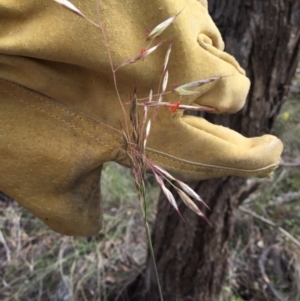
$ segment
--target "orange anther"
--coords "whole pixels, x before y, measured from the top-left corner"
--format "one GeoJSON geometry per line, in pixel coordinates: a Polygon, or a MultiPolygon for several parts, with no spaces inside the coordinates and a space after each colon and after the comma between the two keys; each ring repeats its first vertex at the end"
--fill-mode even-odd
{"type": "MultiPolygon", "coordinates": [[[[140,55],[144,54],[147,50],[146,48],[142,48],[140,54],[140,55]]],[[[144,58],[141,59],[144,60],[144,58]]]]}
{"type": "Polygon", "coordinates": [[[180,105],[180,102],[176,102],[172,104],[170,104],[172,105],[168,107],[168,109],[171,113],[175,113],[178,109],[180,105]]]}

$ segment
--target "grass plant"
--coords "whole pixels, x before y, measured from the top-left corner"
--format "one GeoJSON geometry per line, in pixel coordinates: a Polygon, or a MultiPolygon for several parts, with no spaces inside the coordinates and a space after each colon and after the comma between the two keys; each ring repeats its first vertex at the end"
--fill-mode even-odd
{"type": "MultiPolygon", "coordinates": [[[[130,118],[126,114],[125,101],[121,99],[118,89],[116,74],[123,67],[143,59],[158,49],[165,41],[160,41],[155,46],[151,46],[156,38],[162,35],[165,29],[173,23],[180,14],[180,12],[159,24],[149,32],[146,39],[149,43],[135,58],[126,60],[119,66],[115,68],[105,30],[102,25],[100,12],[97,6],[98,18],[97,22],[90,19],[69,1],[65,0],[53,0],[98,28],[104,39],[114,81],[115,91],[124,116],[124,126],[121,130],[124,140],[124,149],[129,157],[136,190],[140,205],[149,248],[159,289],[160,300],[163,301],[152,245],[150,229],[148,221],[148,198],[146,194],[146,186],[145,182],[147,169],[151,171],[166,197],[175,209],[179,212],[174,196],[165,186],[164,180],[168,181],[174,187],[185,204],[198,215],[204,217],[198,206],[194,203],[193,199],[203,203],[202,199],[189,187],[172,176],[166,171],[149,160],[145,154],[147,141],[151,127],[151,123],[155,121],[159,106],[168,107],[170,113],[174,113],[179,109],[185,109],[201,111],[212,111],[210,107],[198,106],[187,106],[178,102],[174,103],[162,102],[164,95],[173,91],[166,91],[168,80],[168,63],[174,39],[172,40],[166,53],[158,90],[158,94],[154,95],[150,92],[149,99],[145,102],[138,101],[135,90],[131,101],[130,118]],[[142,119],[138,112],[138,106],[143,106],[144,113],[142,119]],[[148,116],[148,108],[155,106],[152,116],[148,116]],[[127,123],[129,118],[131,123],[127,123]]],[[[101,244],[93,237],[89,242],[93,242],[96,251],[93,255],[89,253],[89,248],[80,239],[62,238],[62,242],[58,249],[57,244],[52,244],[57,247],[53,251],[58,252],[58,260],[52,264],[47,263],[47,258],[43,258],[39,264],[33,260],[25,260],[31,271],[41,268],[42,272],[34,275],[25,291],[30,295],[31,287],[35,287],[40,283],[41,289],[44,282],[40,279],[46,279],[50,284],[52,279],[48,279],[48,275],[57,270],[61,277],[55,299],[74,299],[78,291],[82,291],[83,298],[91,300],[81,288],[83,281],[89,279],[89,275],[97,274],[96,280],[97,296],[102,296],[100,279],[107,279],[106,275],[101,275],[102,267],[106,265],[104,255],[111,249],[123,253],[123,250],[119,249],[115,239],[111,240],[107,235],[108,231],[105,227],[102,236],[104,242],[104,252],[101,244]],[[76,278],[80,273],[76,271],[77,265],[85,255],[98,263],[91,267],[96,269],[87,270],[82,278],[76,282],[76,278]],[[69,271],[66,275],[65,270],[69,271]]],[[[21,236],[25,233],[20,224],[20,217],[16,212],[17,208],[11,207],[16,225],[11,230],[8,236],[1,233],[2,242],[9,267],[12,259],[11,248],[6,241],[6,237],[15,237],[17,246],[17,257],[24,241],[21,236]]],[[[193,89],[213,81],[220,80],[221,76],[197,81],[174,87],[174,92],[182,96],[200,93],[193,89]]],[[[110,216],[110,225],[115,225],[115,235],[124,224],[119,222],[121,214],[118,214],[117,221],[110,216]]],[[[4,284],[9,291],[19,277],[11,278],[5,277],[4,284]]],[[[18,290],[13,292],[12,297],[17,300],[27,294],[18,290]]],[[[22,274],[20,280],[25,281],[28,274],[22,274]]],[[[114,277],[110,276],[109,280],[114,283],[114,277]]],[[[30,245],[34,255],[34,246],[30,245]]],[[[37,296],[42,296],[42,289],[37,296]]],[[[56,234],[51,235],[57,239],[56,234]]],[[[49,231],[46,236],[48,240],[49,231]]],[[[6,210],[7,214],[11,210],[6,210]]]]}
{"type": "MultiPolygon", "coordinates": [[[[171,40],[166,53],[158,88],[158,94],[153,96],[152,89],[150,92],[148,101],[139,103],[135,88],[130,104],[130,116],[127,116],[124,101],[120,96],[116,74],[119,70],[127,65],[135,63],[143,59],[158,49],[164,42],[163,40],[152,46],[156,38],[160,37],[163,33],[179,16],[182,10],[175,15],[168,18],[150,30],[146,38],[149,43],[135,58],[125,60],[120,66],[115,67],[111,53],[110,45],[106,34],[106,30],[103,25],[101,19],[98,1],[96,5],[98,16],[98,23],[91,20],[68,0],[54,0],[54,1],[83,18],[88,22],[99,29],[105,42],[114,82],[115,92],[124,115],[125,125],[121,130],[124,144],[123,147],[130,161],[130,165],[135,182],[135,185],[140,203],[141,211],[148,241],[148,245],[153,263],[159,293],[160,301],[163,301],[163,296],[161,288],[152,245],[150,229],[147,219],[147,200],[145,184],[145,179],[147,170],[151,171],[165,196],[178,213],[180,214],[176,201],[170,190],[164,185],[164,180],[170,183],[175,189],[182,200],[190,209],[203,218],[206,218],[193,200],[194,199],[204,204],[203,200],[187,185],[174,177],[146,157],[146,146],[151,128],[151,124],[155,121],[159,107],[164,106],[168,108],[170,113],[174,113],[179,109],[186,109],[198,111],[213,111],[213,108],[202,106],[196,106],[184,105],[179,102],[171,103],[162,101],[165,94],[171,93],[173,91],[166,91],[169,77],[168,68],[168,64],[174,39],[171,40]],[[138,111],[138,106],[144,106],[144,115],[141,117],[138,111]],[[148,116],[148,107],[156,107],[152,112],[152,116],[148,116]],[[128,124],[128,117],[130,117],[130,124],[128,124]]],[[[180,95],[180,97],[200,93],[195,88],[217,80],[221,80],[223,77],[214,77],[212,78],[202,79],[174,87],[174,92],[180,95]]]]}
{"type": "MultiPolygon", "coordinates": [[[[97,236],[89,238],[67,237],[54,232],[12,200],[0,201],[0,229],[3,236],[0,240],[0,271],[1,279],[0,300],[64,300],[107,300],[113,291],[121,290],[128,280],[133,279],[142,271],[147,254],[147,239],[138,201],[138,196],[130,176],[130,171],[113,163],[109,163],[104,166],[102,180],[102,194],[104,201],[104,228],[97,236]],[[111,182],[118,183],[111,189],[111,182]]],[[[148,200],[148,209],[147,218],[150,228],[154,221],[156,206],[159,190],[158,186],[152,181],[145,180],[148,200]]]]}

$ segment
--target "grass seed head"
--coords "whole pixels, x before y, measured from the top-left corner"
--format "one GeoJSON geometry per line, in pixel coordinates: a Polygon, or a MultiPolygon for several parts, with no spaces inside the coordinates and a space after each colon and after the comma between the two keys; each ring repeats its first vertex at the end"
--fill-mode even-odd
{"type": "Polygon", "coordinates": [[[206,79],[196,81],[188,83],[183,85],[177,86],[177,85],[175,86],[174,91],[180,95],[191,95],[198,94],[201,92],[192,90],[193,88],[202,86],[203,85],[216,81],[222,78],[223,77],[219,76],[217,77],[213,77],[206,79]]]}
{"type": "Polygon", "coordinates": [[[163,67],[162,72],[163,74],[166,71],[169,60],[170,55],[172,48],[174,40],[174,38],[173,38],[167,50],[165,58],[163,67]]]}
{"type": "Polygon", "coordinates": [[[172,181],[176,181],[176,180],[172,175],[162,168],[155,164],[153,164],[152,167],[153,172],[156,173],[160,174],[163,177],[167,179],[172,181]]]}
{"type": "Polygon", "coordinates": [[[54,0],[54,1],[70,10],[76,14],[82,17],[85,17],[83,13],[74,5],[69,1],[65,0],[54,0]]]}
{"type": "Polygon", "coordinates": [[[180,186],[182,190],[190,196],[192,197],[203,204],[206,208],[211,209],[208,206],[202,199],[193,189],[183,182],[179,180],[176,180],[176,183],[180,186]]]}
{"type": "MultiPolygon", "coordinates": [[[[149,55],[160,47],[164,42],[165,41],[161,41],[161,42],[154,46],[148,49],[143,49],[139,55],[133,59],[129,60],[128,63],[129,64],[135,63],[136,62],[140,60],[142,60],[147,56],[149,55]]],[[[126,65],[125,63],[124,65],[126,65]]],[[[122,65],[123,67],[123,64],[122,65]]]]}
{"type": "Polygon", "coordinates": [[[164,194],[170,203],[175,209],[178,213],[179,211],[177,204],[173,195],[169,189],[167,189],[161,177],[154,173],[155,178],[161,189],[164,194]]]}
{"type": "Polygon", "coordinates": [[[169,75],[168,70],[166,70],[163,81],[162,88],[162,94],[165,93],[168,81],[168,79],[169,75]]]}
{"type": "Polygon", "coordinates": [[[209,221],[202,212],[191,199],[187,194],[180,189],[176,188],[178,189],[176,189],[179,195],[182,200],[186,205],[186,206],[198,215],[202,217],[211,225],[211,223],[209,221]]]}
{"type": "Polygon", "coordinates": [[[147,40],[151,40],[161,35],[164,30],[165,30],[172,24],[182,11],[182,10],[175,15],[169,18],[158,25],[151,31],[147,37],[147,40]]]}

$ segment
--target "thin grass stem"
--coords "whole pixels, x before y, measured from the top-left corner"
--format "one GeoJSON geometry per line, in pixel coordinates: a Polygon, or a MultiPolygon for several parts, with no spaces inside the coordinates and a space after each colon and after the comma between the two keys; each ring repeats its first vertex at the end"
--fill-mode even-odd
{"type": "Polygon", "coordinates": [[[155,275],[157,282],[158,289],[160,300],[161,301],[163,301],[163,297],[162,292],[160,281],[155,258],[154,253],[152,241],[150,228],[147,219],[147,209],[146,192],[144,178],[140,179],[141,182],[139,186],[139,195],[141,208],[145,227],[150,253],[153,264],[155,275]]]}
{"type": "Polygon", "coordinates": [[[102,24],[101,16],[99,6],[98,0],[96,0],[96,4],[98,20],[99,24],[97,27],[101,30],[105,43],[105,46],[107,50],[109,59],[110,65],[112,72],[114,84],[114,86],[117,96],[119,102],[122,109],[124,115],[126,132],[129,133],[129,129],[127,120],[127,116],[126,111],[119,92],[118,88],[116,75],[116,71],[114,67],[113,61],[111,53],[110,46],[107,36],[106,32],[102,24]]]}

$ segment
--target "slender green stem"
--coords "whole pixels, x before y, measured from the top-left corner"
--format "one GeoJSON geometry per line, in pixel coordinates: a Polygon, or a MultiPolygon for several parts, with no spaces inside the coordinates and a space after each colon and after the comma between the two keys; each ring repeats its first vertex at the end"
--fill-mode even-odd
{"type": "Polygon", "coordinates": [[[140,201],[143,218],[146,231],[147,238],[150,252],[152,261],[153,263],[155,274],[157,282],[160,299],[160,301],[163,301],[163,298],[161,286],[158,273],[153,247],[152,243],[151,234],[150,228],[147,219],[147,211],[146,192],[144,179],[140,179],[140,183],[139,188],[140,186],[139,195],[140,201]]]}
{"type": "Polygon", "coordinates": [[[154,254],[151,237],[151,234],[149,226],[146,220],[145,225],[149,247],[151,255],[151,256],[153,263],[155,274],[157,281],[158,289],[160,297],[160,300],[163,301],[163,298],[161,286],[158,273],[157,267],[155,259],[154,254]]]}

